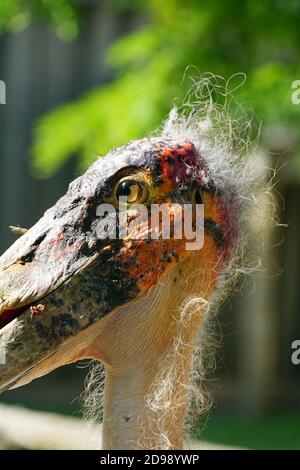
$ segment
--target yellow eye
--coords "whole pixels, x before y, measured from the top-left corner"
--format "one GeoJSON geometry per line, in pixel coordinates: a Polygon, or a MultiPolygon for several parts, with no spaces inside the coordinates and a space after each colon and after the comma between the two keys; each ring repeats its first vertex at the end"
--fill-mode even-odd
{"type": "Polygon", "coordinates": [[[195,204],[203,204],[203,200],[201,192],[199,189],[194,189],[194,190],[192,194],[192,203],[195,204]]]}
{"type": "Polygon", "coordinates": [[[120,180],[116,185],[114,193],[117,204],[120,197],[127,197],[127,204],[136,204],[145,202],[149,197],[149,190],[145,182],[133,177],[127,177],[120,180]]]}

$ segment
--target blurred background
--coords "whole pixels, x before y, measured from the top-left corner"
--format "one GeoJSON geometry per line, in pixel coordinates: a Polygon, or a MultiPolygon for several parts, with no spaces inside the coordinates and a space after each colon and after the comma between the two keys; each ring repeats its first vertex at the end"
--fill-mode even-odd
{"type": "MultiPolygon", "coordinates": [[[[261,449],[281,448],[300,449],[300,365],[292,365],[292,342],[300,337],[300,317],[299,313],[300,237],[299,207],[300,197],[300,99],[292,99],[296,80],[300,80],[300,0],[255,0],[214,2],[210,0],[35,0],[2,0],[0,4],[0,79],[6,83],[6,104],[0,104],[0,247],[2,253],[16,238],[8,230],[9,225],[31,226],[66,190],[68,183],[89,165],[96,154],[105,154],[110,148],[148,134],[161,124],[174,100],[182,101],[188,90],[184,78],[188,66],[190,75],[208,72],[228,78],[243,71],[247,77],[245,83],[234,91],[236,100],[247,108],[252,107],[262,127],[259,144],[268,156],[269,166],[278,170],[273,186],[279,203],[280,222],[289,226],[278,228],[270,234],[266,260],[266,272],[244,282],[239,296],[235,294],[222,308],[217,319],[217,334],[223,337],[223,345],[217,355],[217,367],[209,386],[216,400],[209,415],[194,428],[194,435],[214,443],[261,449]]],[[[31,409],[52,411],[80,417],[80,396],[87,368],[72,364],[23,388],[0,395],[2,402],[23,405],[31,409]]]]}

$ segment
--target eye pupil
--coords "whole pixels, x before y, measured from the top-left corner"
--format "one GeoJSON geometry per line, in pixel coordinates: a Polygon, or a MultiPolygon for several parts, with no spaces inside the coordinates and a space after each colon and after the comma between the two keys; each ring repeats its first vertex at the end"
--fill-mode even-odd
{"type": "Polygon", "coordinates": [[[194,194],[194,200],[196,204],[201,204],[203,203],[202,200],[201,194],[199,190],[196,190],[194,194]]]}
{"type": "Polygon", "coordinates": [[[122,197],[127,197],[127,201],[128,203],[132,203],[136,201],[141,197],[142,193],[142,189],[140,185],[137,181],[133,180],[128,180],[120,183],[117,189],[117,190],[116,194],[117,198],[122,197]]]}
{"type": "Polygon", "coordinates": [[[117,191],[117,196],[129,196],[131,191],[131,185],[132,183],[128,181],[125,181],[121,183],[120,184],[117,191]]]}

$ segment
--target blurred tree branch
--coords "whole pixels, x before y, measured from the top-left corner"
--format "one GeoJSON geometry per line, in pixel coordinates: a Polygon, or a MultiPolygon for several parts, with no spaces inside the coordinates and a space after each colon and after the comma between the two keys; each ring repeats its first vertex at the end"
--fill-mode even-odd
{"type": "Polygon", "coordinates": [[[68,0],[2,0],[0,4],[0,31],[1,33],[9,31],[15,32],[19,32],[26,28],[34,18],[39,18],[44,19],[52,25],[60,38],[64,40],[71,40],[78,34],[78,20],[75,9],[74,4],[68,0]]]}
{"type": "MultiPolygon", "coordinates": [[[[227,77],[242,71],[247,75],[247,84],[235,91],[236,100],[244,105],[251,104],[265,127],[280,125],[298,131],[300,122],[300,105],[293,104],[291,98],[293,81],[300,78],[299,60],[300,46],[299,36],[300,0],[273,1],[247,0],[225,0],[221,2],[190,0],[132,0],[129,5],[149,21],[138,30],[117,40],[107,52],[107,65],[115,74],[114,81],[89,92],[76,101],[50,112],[41,118],[36,126],[32,151],[32,162],[38,176],[46,177],[54,173],[74,153],[79,156],[80,167],[85,168],[90,162],[94,155],[107,152],[110,148],[143,136],[158,126],[166,115],[175,97],[181,103],[188,88],[182,82],[187,67],[194,66],[186,74],[196,77],[206,71],[227,77]]],[[[59,31],[76,32],[78,23],[73,7],[75,3],[65,0],[43,0],[39,2],[32,0],[26,3],[31,14],[45,15],[59,31]]],[[[6,4],[11,4],[6,17],[13,18],[11,11],[24,11],[22,0],[9,0],[6,4]]],[[[124,0],[110,0],[109,7],[128,10],[128,3],[124,0]]]]}

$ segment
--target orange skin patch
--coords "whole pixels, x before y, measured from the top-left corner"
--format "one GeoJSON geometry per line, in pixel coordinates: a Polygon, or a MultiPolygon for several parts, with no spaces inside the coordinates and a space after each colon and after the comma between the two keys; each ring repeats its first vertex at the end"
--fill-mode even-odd
{"type": "Polygon", "coordinates": [[[185,253],[184,246],[184,240],[170,240],[155,240],[148,244],[145,240],[132,242],[131,247],[128,251],[124,251],[124,258],[127,258],[132,249],[135,253],[135,261],[128,270],[128,275],[131,279],[135,279],[139,288],[143,291],[147,290],[156,283],[163,274],[177,263],[179,259],[183,259],[185,253]]]}
{"type": "Polygon", "coordinates": [[[138,252],[136,261],[128,270],[128,276],[132,279],[136,279],[138,285],[142,291],[146,291],[151,287],[156,284],[160,277],[180,261],[182,261],[190,256],[195,257],[195,265],[203,265],[203,271],[210,272],[210,276],[207,281],[205,289],[211,290],[219,274],[222,270],[224,260],[214,242],[207,233],[204,238],[204,245],[202,249],[195,251],[185,250],[185,240],[159,240],[149,244],[144,244],[141,242],[134,242],[133,248],[138,252]],[[137,249],[136,243],[140,243],[141,250],[137,249]],[[196,263],[196,257],[198,258],[196,263]]]}
{"type": "MultiPolygon", "coordinates": [[[[179,261],[190,255],[190,251],[185,250],[186,239],[176,239],[172,238],[166,239],[151,239],[150,217],[140,228],[141,233],[148,234],[149,239],[143,239],[137,240],[136,236],[139,232],[131,233],[126,239],[120,253],[121,257],[121,265],[127,265],[129,259],[131,261],[127,270],[128,277],[135,280],[139,288],[143,291],[147,290],[157,282],[162,275],[179,261]]],[[[174,207],[170,201],[163,201],[168,203],[169,213],[168,217],[171,223],[171,234],[172,232],[172,225],[174,211],[174,207]]]]}
{"type": "MultiPolygon", "coordinates": [[[[157,283],[161,276],[172,268],[179,262],[190,257],[200,257],[206,270],[212,263],[214,267],[212,277],[214,282],[217,277],[218,271],[222,269],[222,255],[209,234],[205,233],[204,240],[204,246],[199,250],[186,250],[186,243],[191,241],[184,238],[178,240],[173,238],[163,240],[161,239],[157,240],[149,239],[136,240],[132,233],[132,240],[128,236],[120,252],[120,260],[121,266],[126,266],[126,269],[122,268],[127,274],[129,278],[135,280],[140,290],[145,291],[157,283]]],[[[213,217],[218,214],[217,199],[211,203],[211,207],[208,207],[206,217],[213,217]]],[[[174,206],[169,203],[170,214],[174,211],[174,206]]],[[[148,227],[143,226],[142,233],[149,232],[148,227]]],[[[170,216],[172,221],[172,214],[170,216]]]]}
{"type": "Polygon", "coordinates": [[[204,218],[206,219],[210,219],[214,220],[217,224],[222,222],[221,217],[219,206],[219,202],[218,197],[204,192],[202,192],[201,195],[203,201],[204,207],[204,218]]]}
{"type": "MultiPolygon", "coordinates": [[[[200,258],[200,264],[203,259],[204,272],[210,266],[211,275],[206,288],[212,288],[223,264],[222,253],[208,232],[204,235],[204,248],[194,251],[186,250],[186,242],[192,241],[184,239],[178,240],[173,238],[164,240],[151,240],[150,225],[150,215],[148,222],[140,227],[140,232],[149,235],[149,239],[136,240],[138,232],[129,234],[120,253],[120,263],[123,271],[127,273],[129,278],[135,280],[140,290],[144,291],[155,285],[162,275],[179,262],[191,256],[200,258]]],[[[152,175],[148,175],[149,183],[152,187],[150,203],[159,204],[168,204],[171,223],[171,234],[172,232],[172,215],[175,209],[171,197],[182,185],[188,189],[193,179],[194,185],[198,185],[204,205],[204,218],[211,220],[217,224],[221,224],[224,216],[220,210],[220,201],[218,196],[212,193],[201,191],[201,184],[205,187],[209,181],[207,170],[204,165],[203,160],[199,158],[193,145],[188,141],[179,146],[160,149],[157,157],[160,161],[161,172],[158,176],[159,185],[155,185],[152,175]]],[[[192,203],[192,198],[185,203],[192,203]]]]}

